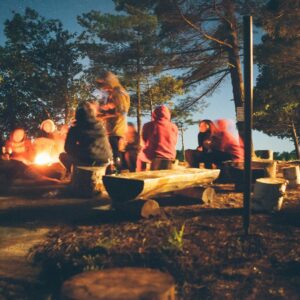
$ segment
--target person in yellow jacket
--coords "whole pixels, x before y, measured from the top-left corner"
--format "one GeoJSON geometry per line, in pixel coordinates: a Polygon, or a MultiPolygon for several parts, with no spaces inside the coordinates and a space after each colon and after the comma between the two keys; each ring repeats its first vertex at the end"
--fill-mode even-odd
{"type": "Polygon", "coordinates": [[[130,97],[126,90],[121,84],[117,76],[111,72],[105,72],[99,76],[96,81],[100,89],[104,91],[108,94],[108,98],[107,103],[100,108],[102,121],[105,121],[105,125],[109,140],[113,153],[114,160],[121,164],[122,151],[125,151],[122,148],[123,143],[127,130],[127,116],[130,106],[130,97]]]}

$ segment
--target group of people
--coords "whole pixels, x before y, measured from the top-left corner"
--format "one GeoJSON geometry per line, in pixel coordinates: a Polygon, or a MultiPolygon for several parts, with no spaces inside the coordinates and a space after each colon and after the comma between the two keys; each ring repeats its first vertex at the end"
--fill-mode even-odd
{"type": "Polygon", "coordinates": [[[20,161],[27,165],[35,162],[36,155],[43,152],[47,152],[53,159],[58,161],[58,154],[63,150],[68,126],[63,125],[59,131],[52,119],[46,119],[40,124],[36,139],[30,139],[23,128],[17,128],[13,130],[6,141],[2,143],[2,159],[6,160],[11,159],[20,161]]]}
{"type": "Polygon", "coordinates": [[[72,165],[105,165],[110,161],[116,169],[127,169],[132,172],[146,170],[149,164],[151,170],[170,168],[172,162],[176,156],[176,146],[178,135],[178,130],[175,124],[171,123],[171,115],[169,109],[163,105],[156,108],[152,114],[152,121],[145,124],[142,130],[142,138],[140,138],[133,123],[127,123],[127,115],[130,105],[130,99],[128,94],[119,81],[116,75],[110,72],[106,72],[96,80],[99,89],[106,92],[108,96],[106,103],[101,105],[96,101],[90,101],[81,103],[76,110],[75,121],[68,132],[65,143],[65,152],[60,155],[60,160],[65,166],[68,172],[71,172],[72,165]]]}
{"type": "MultiPolygon", "coordinates": [[[[12,159],[21,161],[25,164],[32,162],[34,155],[47,145],[56,153],[57,158],[65,168],[67,174],[71,174],[73,165],[96,165],[107,166],[108,173],[112,171],[112,167],[119,170],[127,168],[130,172],[148,170],[170,169],[176,157],[176,146],[178,138],[178,128],[171,120],[171,113],[167,106],[163,105],[156,107],[152,114],[152,118],[150,122],[144,124],[140,138],[133,123],[127,123],[127,116],[130,106],[130,97],[116,75],[111,72],[105,72],[96,79],[97,88],[108,95],[104,104],[95,100],[82,102],[78,106],[75,113],[75,118],[70,127],[64,124],[58,132],[53,121],[49,119],[42,122],[40,126],[41,134],[35,141],[35,145],[33,149],[31,141],[27,139],[25,131],[20,128],[14,130],[3,148],[3,156],[7,155],[12,159]]],[[[199,163],[203,163],[206,168],[211,168],[226,160],[243,161],[243,149],[236,138],[229,132],[227,120],[219,120],[215,122],[208,120],[203,120],[199,122],[198,146],[196,150],[185,150],[185,157],[190,167],[199,167],[199,163]]]]}
{"type": "Polygon", "coordinates": [[[243,143],[232,134],[229,129],[229,121],[222,119],[215,121],[207,120],[202,120],[199,122],[198,145],[197,149],[193,150],[189,149],[185,151],[185,158],[188,163],[190,167],[194,167],[198,168],[200,164],[204,164],[205,168],[219,167],[222,162],[227,161],[244,161],[244,154],[243,143]]]}

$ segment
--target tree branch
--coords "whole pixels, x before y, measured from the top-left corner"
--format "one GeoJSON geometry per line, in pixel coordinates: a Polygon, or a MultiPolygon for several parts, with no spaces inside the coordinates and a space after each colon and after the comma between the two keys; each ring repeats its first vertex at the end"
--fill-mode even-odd
{"type": "Polygon", "coordinates": [[[223,80],[229,73],[230,72],[226,72],[210,87],[203,93],[198,97],[194,99],[191,103],[189,103],[180,110],[180,111],[184,111],[191,107],[193,105],[207,95],[212,92],[220,85],[223,80]]]}
{"type": "Polygon", "coordinates": [[[233,47],[229,44],[225,42],[211,36],[206,33],[197,26],[191,21],[189,20],[185,17],[177,3],[176,4],[176,5],[180,14],[180,15],[187,24],[194,29],[204,36],[206,38],[215,42],[219,44],[227,47],[231,48],[233,47]]]}

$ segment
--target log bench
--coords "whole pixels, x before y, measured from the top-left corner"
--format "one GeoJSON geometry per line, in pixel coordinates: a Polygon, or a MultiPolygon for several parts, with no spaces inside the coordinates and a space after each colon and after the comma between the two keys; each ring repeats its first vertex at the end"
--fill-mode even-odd
{"type": "MultiPolygon", "coordinates": [[[[107,175],[103,176],[103,183],[106,190],[112,201],[112,207],[129,215],[138,215],[146,218],[150,216],[160,215],[161,211],[159,205],[156,201],[151,199],[153,197],[159,197],[159,196],[180,191],[185,191],[190,188],[198,188],[205,185],[211,184],[220,174],[220,170],[216,169],[212,170],[211,169],[186,168],[182,169],[146,171],[133,173],[128,173],[116,175],[107,175]]],[[[199,202],[202,200],[209,202],[207,199],[215,196],[211,188],[203,188],[195,194],[200,197],[199,202]]]]}
{"type": "MultiPolygon", "coordinates": [[[[252,181],[254,185],[256,179],[265,177],[276,178],[277,168],[277,161],[273,160],[265,159],[256,159],[252,161],[251,167],[252,171],[252,181]]],[[[222,172],[231,182],[235,183],[236,191],[242,191],[244,182],[244,162],[238,162],[228,161],[223,164],[221,173],[222,172]]]]}
{"type": "Polygon", "coordinates": [[[103,176],[103,183],[105,188],[112,200],[119,202],[125,202],[136,199],[149,198],[165,193],[177,191],[189,188],[212,183],[220,174],[220,170],[216,169],[209,169],[188,168],[184,169],[147,171],[114,175],[107,175],[103,176]]]}
{"type": "Polygon", "coordinates": [[[62,286],[61,295],[61,300],[118,300],[122,299],[131,300],[141,300],[145,299],[150,300],[175,300],[175,286],[173,278],[168,274],[155,269],[143,268],[133,268],[128,267],[124,268],[115,268],[98,271],[90,271],[79,274],[66,281],[62,286]]]}

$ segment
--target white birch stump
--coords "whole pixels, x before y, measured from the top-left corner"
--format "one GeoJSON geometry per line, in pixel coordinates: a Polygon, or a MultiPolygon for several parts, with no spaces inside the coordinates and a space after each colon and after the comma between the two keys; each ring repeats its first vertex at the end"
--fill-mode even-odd
{"type": "Polygon", "coordinates": [[[105,175],[106,168],[106,164],[105,166],[75,166],[72,176],[71,183],[71,187],[73,195],[79,197],[88,198],[92,197],[97,194],[102,193],[105,191],[102,180],[102,176],[105,175]]]}
{"type": "Polygon", "coordinates": [[[260,211],[266,211],[270,212],[276,210],[280,210],[282,206],[285,192],[288,181],[284,179],[276,178],[258,178],[254,186],[254,190],[252,202],[252,206],[253,210],[260,211]]]}
{"type": "Polygon", "coordinates": [[[299,166],[294,166],[290,167],[286,167],[282,169],[283,175],[283,177],[289,181],[288,187],[297,187],[297,185],[300,185],[300,171],[299,166]]]}

